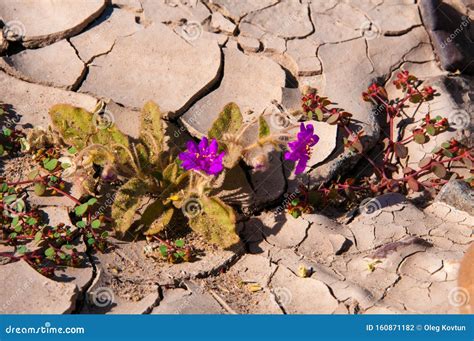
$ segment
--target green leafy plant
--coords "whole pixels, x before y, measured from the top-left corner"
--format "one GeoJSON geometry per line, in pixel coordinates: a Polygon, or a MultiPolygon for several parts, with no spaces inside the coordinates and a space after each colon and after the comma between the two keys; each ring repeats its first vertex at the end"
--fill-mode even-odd
{"type": "MultiPolygon", "coordinates": [[[[83,263],[83,256],[77,249],[77,242],[82,237],[86,240],[88,247],[101,251],[105,250],[107,246],[106,239],[108,235],[103,215],[92,220],[90,214],[84,215],[95,202],[94,197],[86,202],[87,206],[86,210],[78,209],[84,205],[80,201],[56,186],[63,184],[59,171],[52,168],[42,175],[38,170],[31,172],[29,180],[14,182],[0,181],[0,205],[1,215],[0,219],[5,243],[16,248],[12,253],[2,252],[0,256],[16,260],[23,259],[44,275],[53,276],[55,265],[78,266],[83,263]],[[76,225],[63,223],[53,226],[44,221],[44,213],[39,209],[32,209],[26,199],[29,186],[34,186],[34,190],[37,195],[45,195],[46,191],[54,195],[64,195],[78,205],[75,210],[77,217],[76,225]],[[38,185],[41,185],[41,193],[38,193],[38,185]]],[[[41,161],[40,165],[45,165],[41,161]]]]}
{"type": "MultiPolygon", "coordinates": [[[[129,232],[141,232],[147,235],[157,234],[180,223],[183,215],[189,218],[189,226],[212,241],[226,248],[238,243],[238,237],[235,231],[235,215],[232,208],[217,198],[208,195],[216,180],[215,178],[181,169],[179,161],[167,147],[165,143],[162,114],[158,106],[150,101],[142,108],[140,134],[138,141],[132,142],[113,125],[104,127],[93,123],[95,114],[82,109],[66,105],[55,105],[50,111],[53,128],[65,143],[76,148],[78,152],[75,158],[76,170],[85,186],[84,191],[90,194],[95,192],[94,168],[100,167],[102,172],[117,173],[124,182],[118,187],[112,207],[112,217],[116,233],[122,237],[129,232]],[[188,213],[190,203],[197,200],[199,212],[188,213]]],[[[75,208],[77,213],[82,213],[86,208],[85,203],[75,208]]],[[[106,179],[112,174],[105,174],[106,179]]]]}
{"type": "Polygon", "coordinates": [[[289,213],[296,217],[308,212],[331,205],[351,207],[365,198],[390,192],[399,192],[404,193],[425,191],[433,195],[452,178],[464,179],[470,186],[474,186],[473,167],[474,155],[473,148],[465,145],[460,141],[453,138],[436,147],[431,153],[419,161],[417,169],[408,164],[409,157],[407,145],[411,143],[424,144],[432,137],[441,134],[451,128],[448,119],[440,116],[432,117],[428,113],[411,132],[402,131],[402,135],[397,134],[396,119],[402,119],[405,111],[411,105],[419,105],[424,102],[430,101],[437,95],[436,90],[428,86],[422,86],[422,81],[404,70],[397,75],[394,85],[403,92],[403,97],[390,99],[384,87],[374,83],[362,95],[363,100],[373,103],[377,112],[385,114],[387,126],[387,137],[381,137],[379,143],[384,147],[380,158],[371,157],[362,140],[364,134],[364,130],[352,131],[350,124],[352,115],[337,107],[327,98],[317,95],[316,89],[309,89],[302,98],[302,109],[309,119],[316,118],[317,120],[339,125],[344,133],[344,145],[349,152],[359,154],[365,162],[371,166],[372,172],[357,178],[341,176],[337,179],[311,188],[300,186],[299,195],[286,205],[289,213]],[[471,175],[466,177],[461,174],[461,170],[471,175]]]}
{"type": "MultiPolygon", "coordinates": [[[[80,177],[84,193],[95,195],[99,181],[118,178],[122,181],[117,190],[112,208],[112,218],[116,233],[120,236],[130,233],[140,232],[146,235],[157,235],[167,229],[172,229],[183,223],[183,218],[187,218],[187,223],[194,231],[203,236],[210,242],[227,249],[240,243],[236,230],[236,216],[233,208],[210,192],[215,193],[225,180],[226,170],[235,167],[242,159],[257,170],[267,169],[268,163],[268,153],[279,148],[281,136],[289,136],[284,131],[273,134],[263,115],[246,124],[236,103],[227,104],[212,125],[207,135],[198,144],[188,140],[187,151],[178,154],[165,142],[163,114],[155,103],[147,102],[141,112],[140,136],[134,142],[112,125],[100,124],[100,106],[94,113],[64,104],[54,106],[50,111],[53,133],[58,134],[63,143],[78,150],[73,161],[75,173],[80,177]],[[97,167],[102,171],[100,179],[96,179],[97,167]]],[[[57,166],[54,158],[46,158],[43,165],[53,168],[57,166]]],[[[74,209],[82,213],[86,208],[85,202],[74,209]]],[[[50,137],[45,140],[55,139],[50,137]]]]}

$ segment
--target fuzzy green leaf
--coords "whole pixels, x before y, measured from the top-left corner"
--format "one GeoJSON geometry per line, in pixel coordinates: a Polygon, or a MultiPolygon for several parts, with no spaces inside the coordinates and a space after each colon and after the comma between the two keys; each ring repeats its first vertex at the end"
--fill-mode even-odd
{"type": "Polygon", "coordinates": [[[189,220],[189,224],[192,229],[203,236],[209,241],[219,245],[224,248],[228,248],[239,243],[239,238],[236,232],[236,218],[233,209],[217,197],[203,197],[201,201],[202,203],[202,213],[195,217],[189,220]]]}
{"type": "Polygon", "coordinates": [[[141,180],[137,178],[132,178],[122,186],[117,192],[112,208],[112,218],[115,222],[115,228],[118,233],[123,235],[131,226],[134,221],[135,214],[147,190],[147,185],[141,180]]]}
{"type": "Polygon", "coordinates": [[[164,205],[161,199],[158,199],[146,207],[140,218],[140,225],[143,225],[147,227],[151,226],[155,220],[159,218],[162,214],[165,209],[164,205]]]}
{"type": "Polygon", "coordinates": [[[224,134],[236,134],[242,126],[243,122],[243,118],[239,108],[235,103],[229,103],[224,107],[222,111],[214,122],[208,133],[208,137],[212,139],[212,138],[221,139],[224,134]]]}
{"type": "MultiPolygon", "coordinates": [[[[108,148],[112,148],[111,145],[119,144],[128,149],[129,143],[127,136],[120,132],[114,124],[108,126],[102,127],[96,124],[94,114],[84,109],[65,104],[59,104],[52,107],[49,112],[54,129],[60,134],[66,143],[80,150],[93,143],[102,145],[108,148]]],[[[121,148],[113,148],[118,153],[118,161],[122,163],[129,161],[127,152],[121,148]]]]}
{"type": "Polygon", "coordinates": [[[147,235],[152,235],[160,232],[167,227],[168,223],[169,225],[172,220],[175,212],[175,210],[173,207],[167,209],[162,213],[160,217],[153,222],[150,227],[144,234],[147,235]]]}
{"type": "Polygon", "coordinates": [[[162,174],[164,179],[171,183],[176,183],[176,182],[178,178],[179,171],[179,167],[177,163],[176,162],[172,162],[164,169],[162,174]]]}
{"type": "Polygon", "coordinates": [[[259,119],[259,138],[264,138],[270,135],[270,128],[268,124],[263,116],[260,116],[259,119]]]}
{"type": "Polygon", "coordinates": [[[152,164],[156,161],[159,153],[163,150],[164,133],[163,131],[162,114],[157,104],[149,100],[144,106],[141,112],[141,123],[140,138],[147,147],[151,154],[152,164]]]}
{"type": "Polygon", "coordinates": [[[65,104],[59,104],[52,107],[49,112],[53,126],[61,135],[65,142],[79,149],[83,149],[87,144],[88,140],[94,132],[93,118],[93,114],[84,109],[65,104]]]}

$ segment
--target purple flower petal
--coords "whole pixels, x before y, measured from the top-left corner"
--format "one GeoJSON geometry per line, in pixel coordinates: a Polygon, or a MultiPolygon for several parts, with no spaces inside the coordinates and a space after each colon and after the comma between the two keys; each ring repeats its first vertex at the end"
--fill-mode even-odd
{"type": "Polygon", "coordinates": [[[218,144],[216,139],[212,139],[212,140],[209,146],[209,152],[212,154],[216,154],[218,150],[218,144]]]}
{"type": "Polygon", "coordinates": [[[205,153],[208,147],[208,139],[205,137],[203,137],[201,141],[199,143],[199,152],[201,153],[205,153]]]}
{"type": "Polygon", "coordinates": [[[304,158],[300,158],[296,166],[295,170],[295,174],[299,174],[304,172],[305,168],[306,168],[307,162],[310,159],[302,157],[304,158]]]}
{"type": "Polygon", "coordinates": [[[285,153],[285,159],[297,162],[295,170],[295,174],[299,174],[303,172],[310,157],[311,153],[310,147],[314,146],[319,140],[318,136],[314,134],[314,125],[309,124],[305,127],[304,123],[301,123],[300,130],[297,135],[297,139],[287,144],[290,150],[285,153]]]}
{"type": "Polygon", "coordinates": [[[186,146],[188,151],[192,153],[196,153],[198,152],[198,148],[196,143],[193,141],[191,140],[187,142],[186,146]]]}
{"type": "Polygon", "coordinates": [[[218,142],[214,139],[209,143],[208,138],[204,137],[197,145],[194,141],[187,141],[187,151],[180,153],[178,157],[182,161],[181,166],[187,170],[195,170],[202,171],[210,175],[218,175],[223,169],[223,160],[225,153],[223,152],[218,155],[218,142]]]}

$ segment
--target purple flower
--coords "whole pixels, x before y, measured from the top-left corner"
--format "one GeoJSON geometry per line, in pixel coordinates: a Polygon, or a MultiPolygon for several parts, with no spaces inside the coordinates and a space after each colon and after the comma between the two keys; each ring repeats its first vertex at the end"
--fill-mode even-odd
{"type": "Polygon", "coordinates": [[[187,170],[197,170],[202,171],[210,175],[218,175],[223,169],[223,159],[225,152],[218,153],[218,143],[214,138],[209,145],[207,137],[203,137],[199,144],[193,141],[187,141],[187,151],[179,154],[179,158],[182,162],[181,166],[187,170]]]}
{"type": "Polygon", "coordinates": [[[290,150],[285,153],[285,159],[293,161],[297,163],[295,170],[295,174],[299,174],[303,172],[310,157],[311,153],[311,147],[315,145],[319,140],[319,136],[314,134],[314,128],[312,124],[309,124],[305,127],[304,123],[301,123],[299,132],[295,141],[288,143],[288,146],[290,150]]]}

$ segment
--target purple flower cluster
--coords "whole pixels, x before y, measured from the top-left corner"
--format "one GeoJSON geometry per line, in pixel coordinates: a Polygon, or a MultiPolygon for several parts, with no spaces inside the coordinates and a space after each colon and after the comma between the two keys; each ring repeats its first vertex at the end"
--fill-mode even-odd
{"type": "Polygon", "coordinates": [[[218,153],[218,144],[215,138],[210,141],[210,145],[206,137],[203,137],[199,144],[193,141],[187,141],[187,151],[179,154],[179,158],[182,162],[182,167],[187,170],[198,170],[210,175],[218,175],[223,169],[223,159],[225,152],[218,153]]]}
{"type": "Polygon", "coordinates": [[[314,128],[312,124],[309,124],[305,127],[304,123],[301,123],[299,132],[295,141],[288,143],[288,146],[290,150],[285,153],[285,159],[293,161],[297,163],[295,170],[295,174],[299,174],[303,172],[309,159],[311,155],[311,147],[315,145],[319,141],[319,137],[314,132],[314,128]]]}

